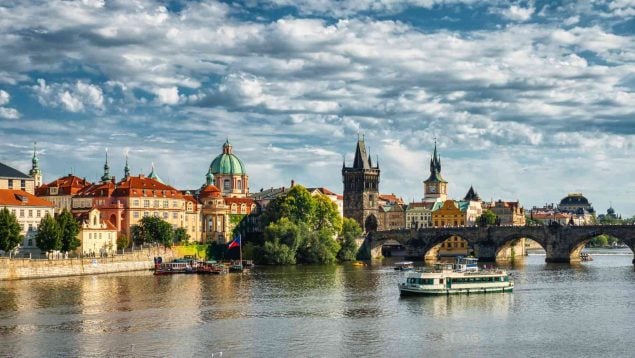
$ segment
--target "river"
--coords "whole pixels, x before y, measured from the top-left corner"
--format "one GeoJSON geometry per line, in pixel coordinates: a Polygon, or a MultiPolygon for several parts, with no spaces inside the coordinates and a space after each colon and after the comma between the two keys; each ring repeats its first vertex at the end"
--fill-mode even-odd
{"type": "Polygon", "coordinates": [[[609,250],[593,253],[594,261],[574,265],[544,264],[544,256],[532,255],[510,268],[516,284],[514,293],[441,297],[400,297],[396,287],[400,274],[392,269],[393,258],[374,262],[369,267],[330,266],[258,267],[248,273],[219,276],[180,275],[155,277],[149,272],[4,282],[0,282],[0,356],[33,357],[56,356],[140,356],[185,357],[201,356],[230,357],[338,357],[371,356],[395,357],[428,356],[617,357],[633,355],[633,328],[635,324],[635,271],[630,250],[609,250]]]}

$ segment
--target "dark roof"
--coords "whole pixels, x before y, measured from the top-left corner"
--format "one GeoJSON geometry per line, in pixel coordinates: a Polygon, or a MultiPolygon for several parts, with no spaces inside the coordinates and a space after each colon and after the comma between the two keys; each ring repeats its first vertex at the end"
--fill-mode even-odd
{"type": "Polygon", "coordinates": [[[0,177],[7,178],[32,179],[31,178],[31,177],[26,174],[23,173],[18,170],[11,167],[0,162],[0,177]]]}
{"type": "Polygon", "coordinates": [[[471,185],[470,188],[467,193],[464,199],[466,201],[481,201],[481,200],[478,194],[473,188],[471,185]]]}
{"type": "Polygon", "coordinates": [[[355,157],[353,165],[353,168],[358,169],[371,169],[371,164],[369,160],[369,156],[366,149],[364,140],[362,139],[357,142],[355,157]]]}
{"type": "Polygon", "coordinates": [[[579,194],[575,193],[577,194],[570,194],[566,197],[561,200],[560,205],[590,205],[587,198],[582,195],[583,194],[579,194]]]}

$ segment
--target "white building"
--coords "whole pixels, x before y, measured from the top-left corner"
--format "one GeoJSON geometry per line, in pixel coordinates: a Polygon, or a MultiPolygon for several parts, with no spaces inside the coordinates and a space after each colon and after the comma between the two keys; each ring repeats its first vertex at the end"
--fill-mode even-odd
{"type": "Polygon", "coordinates": [[[110,255],[116,252],[117,248],[117,230],[115,226],[107,220],[101,217],[100,211],[94,208],[79,216],[80,226],[78,237],[80,241],[80,247],[77,248],[78,253],[85,255],[93,254],[99,256],[106,254],[110,255]]]}
{"type": "Polygon", "coordinates": [[[40,221],[48,214],[54,216],[54,204],[24,191],[20,190],[0,189],[0,208],[6,208],[14,214],[22,228],[21,234],[24,235],[24,239],[20,247],[20,251],[24,253],[30,253],[38,255],[40,252],[36,245],[35,238],[40,221]]]}

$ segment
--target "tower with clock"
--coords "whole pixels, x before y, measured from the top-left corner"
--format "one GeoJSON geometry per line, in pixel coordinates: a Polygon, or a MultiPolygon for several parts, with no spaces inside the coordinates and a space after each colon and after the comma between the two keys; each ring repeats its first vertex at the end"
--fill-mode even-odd
{"type": "Polygon", "coordinates": [[[434,150],[430,163],[430,177],[424,181],[424,196],[423,201],[428,202],[445,201],[447,198],[447,181],[444,180],[441,175],[441,162],[440,157],[437,152],[436,141],[435,139],[434,150]]]}

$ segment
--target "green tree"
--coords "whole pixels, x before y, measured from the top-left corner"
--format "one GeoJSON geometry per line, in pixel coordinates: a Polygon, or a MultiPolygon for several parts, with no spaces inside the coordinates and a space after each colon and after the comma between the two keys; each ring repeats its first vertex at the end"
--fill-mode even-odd
{"type": "Polygon", "coordinates": [[[21,227],[15,215],[11,212],[5,207],[0,212],[0,250],[7,252],[14,249],[22,242],[23,238],[21,234],[21,227]]]}
{"type": "Polygon", "coordinates": [[[315,206],[314,198],[311,195],[307,189],[300,185],[294,185],[284,197],[280,210],[281,210],[280,216],[289,218],[293,223],[313,223],[314,218],[315,206]]]}
{"type": "Polygon", "coordinates": [[[143,226],[138,224],[137,224],[130,226],[130,232],[132,241],[137,244],[140,245],[146,242],[148,242],[151,240],[148,240],[147,234],[143,226]]]}
{"type": "Polygon", "coordinates": [[[289,247],[294,252],[297,250],[301,243],[302,239],[302,234],[300,226],[295,224],[285,216],[276,222],[269,224],[264,232],[265,240],[271,242],[276,241],[289,247]]]}
{"type": "Polygon", "coordinates": [[[314,223],[313,227],[317,230],[321,230],[325,229],[331,231],[334,236],[342,230],[342,218],[339,213],[337,205],[329,198],[326,196],[321,194],[313,197],[314,201],[314,223]]]}
{"type": "Polygon", "coordinates": [[[608,245],[608,235],[598,235],[590,240],[589,242],[589,246],[594,247],[603,247],[608,245]]]}
{"type": "Polygon", "coordinates": [[[493,225],[495,224],[497,216],[490,210],[485,210],[476,220],[477,224],[482,227],[493,225]]]}
{"type": "Polygon", "coordinates": [[[228,245],[215,242],[213,242],[207,245],[206,255],[208,259],[219,260],[224,259],[225,255],[227,252],[227,246],[228,245]]]}
{"type": "Polygon", "coordinates": [[[145,217],[140,220],[140,225],[143,229],[145,239],[151,242],[157,242],[162,244],[168,247],[172,246],[174,239],[174,231],[172,227],[169,223],[158,217],[145,217]]]}
{"type": "Polygon", "coordinates": [[[119,249],[124,249],[128,247],[130,243],[129,237],[124,234],[120,234],[118,237],[116,242],[118,250],[119,249]]]}
{"type": "Polygon", "coordinates": [[[356,240],[362,234],[362,230],[356,220],[348,218],[344,218],[340,237],[342,242],[341,247],[337,255],[337,258],[342,261],[351,261],[356,259],[358,249],[357,245],[356,240]]]}
{"type": "Polygon", "coordinates": [[[179,243],[188,244],[190,237],[190,236],[184,228],[177,228],[174,232],[174,241],[179,243]]]}
{"type": "Polygon", "coordinates": [[[303,242],[298,250],[297,257],[298,261],[303,263],[320,264],[330,264],[336,262],[336,256],[341,247],[336,240],[334,240],[329,230],[324,229],[316,232],[311,232],[303,242]]]}
{"type": "Polygon", "coordinates": [[[45,252],[49,252],[62,249],[61,231],[59,226],[56,220],[47,213],[45,217],[41,220],[38,227],[38,231],[35,237],[37,247],[41,250],[45,252]]]}
{"type": "Polygon", "coordinates": [[[296,252],[292,250],[286,245],[276,241],[266,241],[262,247],[257,247],[255,250],[255,255],[254,259],[257,264],[278,265],[292,265],[296,263],[296,252]]]}
{"type": "Polygon", "coordinates": [[[82,244],[81,243],[78,237],[79,231],[80,229],[79,224],[72,214],[65,209],[56,217],[56,220],[60,229],[61,239],[61,252],[68,252],[73,251],[82,244]]]}

